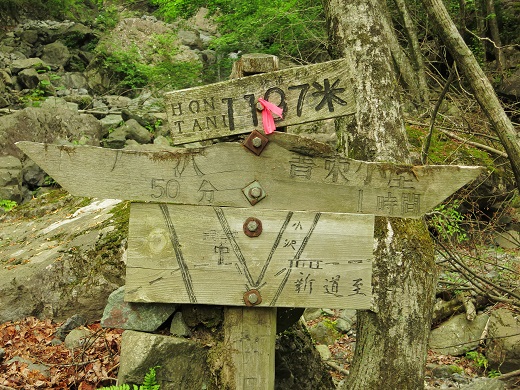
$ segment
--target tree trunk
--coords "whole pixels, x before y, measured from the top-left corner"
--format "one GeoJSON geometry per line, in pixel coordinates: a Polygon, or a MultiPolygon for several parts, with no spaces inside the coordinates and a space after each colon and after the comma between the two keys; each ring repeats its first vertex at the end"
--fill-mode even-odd
{"type": "MultiPolygon", "coordinates": [[[[374,302],[373,311],[358,311],[358,321],[357,344],[354,359],[345,389],[353,390],[366,389],[410,390],[423,388],[428,336],[431,322],[436,281],[433,245],[423,221],[394,218],[376,218],[373,275],[373,288],[374,302]]],[[[368,161],[384,161],[408,163],[410,158],[404,125],[398,102],[398,90],[391,64],[391,57],[381,23],[383,5],[376,0],[323,0],[324,4],[331,47],[335,56],[349,58],[357,108],[356,116],[347,119],[348,151],[349,156],[368,161]]]]}
{"type": "Polygon", "coordinates": [[[496,66],[498,71],[501,72],[506,68],[505,59],[503,54],[502,45],[499,32],[496,13],[495,9],[494,0],[486,0],[486,18],[489,22],[489,28],[491,36],[493,43],[493,50],[495,54],[496,66]]]}
{"type": "Polygon", "coordinates": [[[436,26],[437,32],[449,50],[456,62],[458,66],[466,76],[468,82],[479,104],[487,116],[499,138],[508,156],[515,178],[517,187],[520,191],[520,135],[515,129],[504,111],[502,106],[495,93],[493,87],[470,50],[463,40],[445,7],[442,0],[423,0],[423,5],[430,18],[436,26]]]}
{"type": "Polygon", "coordinates": [[[409,45],[409,52],[412,59],[412,64],[418,83],[419,92],[424,103],[429,103],[429,91],[426,76],[426,69],[422,53],[420,47],[415,25],[411,17],[405,0],[395,0],[398,11],[403,21],[404,26],[409,45]]]}

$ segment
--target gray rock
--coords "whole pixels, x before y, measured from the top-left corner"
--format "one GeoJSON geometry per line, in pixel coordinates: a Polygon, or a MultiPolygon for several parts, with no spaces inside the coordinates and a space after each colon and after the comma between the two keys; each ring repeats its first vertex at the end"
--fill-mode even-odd
{"type": "Polygon", "coordinates": [[[18,176],[21,170],[22,166],[20,160],[13,156],[4,156],[0,158],[0,187],[9,186],[18,184],[18,176]]]}
{"type": "Polygon", "coordinates": [[[43,53],[41,59],[52,66],[65,66],[69,62],[71,55],[69,50],[61,41],[57,41],[46,45],[43,48],[43,53]]]}
{"type": "Polygon", "coordinates": [[[461,367],[454,365],[434,365],[431,367],[432,374],[434,378],[439,378],[443,379],[450,378],[455,374],[462,372],[464,371],[461,367]]]}
{"type": "Polygon", "coordinates": [[[492,312],[488,327],[488,338],[485,354],[488,360],[490,367],[497,369],[504,373],[520,369],[520,336],[518,332],[520,328],[520,323],[518,316],[506,309],[499,309],[492,312]]]}
{"type": "Polygon", "coordinates": [[[10,68],[13,74],[17,74],[21,71],[25,69],[29,69],[30,68],[38,70],[48,70],[49,64],[45,63],[42,59],[38,58],[28,58],[16,60],[11,63],[10,68]]]}
{"type": "Polygon", "coordinates": [[[335,322],[334,326],[336,330],[337,330],[342,333],[346,334],[348,332],[352,329],[352,322],[350,322],[342,318],[338,318],[335,322]]]}
{"type": "Polygon", "coordinates": [[[87,343],[89,338],[94,334],[89,329],[83,328],[78,328],[70,331],[65,338],[64,342],[66,347],[72,350],[76,349],[81,348],[87,343]]]}
{"type": "Polygon", "coordinates": [[[104,311],[101,321],[101,325],[106,328],[116,328],[151,332],[156,330],[175,312],[177,305],[173,304],[151,303],[132,303],[124,301],[125,286],[123,286],[116,290],[109,296],[107,305],[104,311]]]}
{"type": "Polygon", "coordinates": [[[476,378],[470,383],[462,386],[459,390],[506,390],[506,385],[502,381],[496,378],[476,378]]]}
{"type": "Polygon", "coordinates": [[[68,333],[74,329],[83,326],[87,323],[86,319],[80,315],[76,314],[66,320],[57,330],[55,334],[56,337],[61,340],[64,341],[68,333]]]}
{"type": "Polygon", "coordinates": [[[116,129],[123,121],[121,115],[117,114],[110,114],[99,120],[100,123],[102,127],[102,134],[107,135],[108,135],[110,131],[116,129]]]}
{"type": "MultiPolygon", "coordinates": [[[[29,69],[24,69],[19,72],[18,75],[18,79],[22,86],[29,89],[35,89],[38,87],[43,75],[42,75],[32,68],[27,68],[29,69]]],[[[48,76],[46,79],[48,80],[48,76]]]]}
{"type": "Polygon", "coordinates": [[[327,345],[319,344],[315,346],[315,347],[318,352],[323,360],[327,360],[331,358],[331,353],[327,345]]]}
{"type": "Polygon", "coordinates": [[[57,87],[63,87],[69,89],[78,90],[82,88],[88,88],[88,83],[87,79],[82,73],[78,72],[66,72],[61,76],[59,80],[56,80],[55,85],[57,87]]]}
{"type": "Polygon", "coordinates": [[[467,321],[465,314],[461,314],[453,317],[449,320],[442,324],[431,332],[429,343],[431,349],[438,353],[449,355],[459,356],[477,348],[481,337],[489,317],[487,314],[481,314],[476,317],[474,321],[467,321]]]}
{"type": "Polygon", "coordinates": [[[108,95],[103,97],[103,100],[108,107],[113,108],[120,109],[128,107],[132,101],[132,99],[128,97],[124,96],[116,95],[108,95]]]}
{"type": "Polygon", "coordinates": [[[71,141],[78,140],[83,136],[88,137],[88,145],[99,146],[101,130],[101,126],[97,119],[93,116],[88,114],[81,114],[74,110],[69,109],[66,102],[63,99],[63,104],[55,104],[38,108],[30,107],[12,114],[3,116],[0,122],[0,153],[13,155],[19,158],[24,154],[13,143],[20,141],[46,142],[51,143],[58,139],[62,139],[71,141]]]}
{"type": "Polygon", "coordinates": [[[332,325],[329,325],[323,322],[320,322],[315,325],[309,328],[309,332],[314,340],[321,344],[332,345],[338,339],[339,335],[338,331],[336,331],[332,325]]]}
{"type": "Polygon", "coordinates": [[[131,384],[142,383],[144,376],[151,367],[161,366],[156,371],[156,378],[162,390],[197,389],[212,388],[212,377],[207,363],[208,357],[207,349],[201,344],[182,338],[145,333],[127,330],[123,334],[121,344],[121,353],[118,377],[118,383],[127,383],[131,384]]]}
{"type": "Polygon", "coordinates": [[[149,144],[152,140],[152,135],[146,128],[142,126],[134,119],[129,119],[121,128],[126,134],[126,139],[131,139],[136,141],[141,144],[149,144]]]}
{"type": "Polygon", "coordinates": [[[103,145],[108,148],[116,149],[120,149],[124,147],[126,142],[126,132],[124,128],[120,127],[113,130],[115,131],[110,132],[107,138],[103,140],[103,145]]]}
{"type": "Polygon", "coordinates": [[[321,308],[306,308],[303,315],[306,321],[311,321],[316,319],[323,315],[321,308]]]}
{"type": "Polygon", "coordinates": [[[52,319],[58,322],[63,321],[75,314],[79,314],[88,321],[97,321],[101,316],[109,294],[124,282],[124,265],[122,258],[124,251],[124,231],[120,227],[128,217],[127,208],[122,207],[114,208],[120,201],[108,200],[96,200],[85,206],[85,199],[72,197],[61,191],[53,190],[53,193],[31,200],[22,211],[14,210],[2,219],[1,238],[11,243],[0,247],[0,259],[15,259],[18,265],[11,267],[0,267],[0,323],[19,320],[29,316],[52,319]],[[113,225],[118,226],[112,233],[100,236],[99,231],[113,225]]]}
{"type": "Polygon", "coordinates": [[[166,137],[162,136],[159,136],[154,139],[153,144],[159,146],[170,146],[170,142],[166,137]]]}
{"type": "Polygon", "coordinates": [[[191,48],[191,49],[195,49],[202,50],[203,48],[203,43],[200,37],[200,34],[198,30],[181,30],[179,31],[178,31],[177,35],[181,42],[181,44],[185,45],[191,48]]]}
{"type": "Polygon", "coordinates": [[[175,313],[171,323],[170,330],[170,334],[171,334],[178,337],[189,337],[191,333],[189,328],[184,321],[182,316],[182,312],[178,312],[176,313],[175,313]]]}
{"type": "Polygon", "coordinates": [[[503,248],[509,249],[513,249],[520,248],[520,232],[513,230],[509,230],[504,232],[496,232],[495,235],[494,240],[496,244],[503,248]]]}

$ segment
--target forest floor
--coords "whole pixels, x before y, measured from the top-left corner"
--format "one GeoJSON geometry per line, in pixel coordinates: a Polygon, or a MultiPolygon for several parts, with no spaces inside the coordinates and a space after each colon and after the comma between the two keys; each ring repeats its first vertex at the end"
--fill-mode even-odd
{"type": "MultiPolygon", "coordinates": [[[[103,386],[115,385],[119,366],[120,345],[122,330],[116,329],[103,329],[98,322],[86,326],[92,332],[80,348],[70,350],[64,343],[57,343],[55,335],[61,324],[30,317],[20,321],[0,324],[0,346],[5,350],[5,355],[0,361],[0,390],[19,389],[60,389],[93,390],[103,386]],[[7,363],[15,357],[21,358],[7,363]]],[[[332,361],[338,362],[335,368],[331,368],[331,374],[337,382],[343,380],[352,360],[355,338],[344,335],[329,347],[332,354],[332,361]]],[[[460,367],[460,372],[469,378],[487,375],[471,358],[441,355],[430,352],[428,356],[428,364],[460,367]]],[[[446,382],[427,377],[428,388],[449,388],[446,382]]],[[[520,378],[516,384],[520,387],[520,378]]],[[[509,384],[515,387],[515,381],[509,384]]]]}

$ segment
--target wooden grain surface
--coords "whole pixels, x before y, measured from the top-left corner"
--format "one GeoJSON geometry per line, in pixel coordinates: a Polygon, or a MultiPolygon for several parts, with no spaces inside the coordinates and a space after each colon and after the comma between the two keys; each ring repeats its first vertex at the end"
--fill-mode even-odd
{"type": "Polygon", "coordinates": [[[254,205],[254,209],[307,210],[370,214],[389,216],[417,218],[430,210],[462,186],[477,177],[483,170],[479,167],[449,166],[411,166],[362,162],[327,153],[327,147],[283,133],[275,133],[260,156],[256,156],[239,143],[221,143],[202,148],[171,148],[160,151],[117,150],[85,146],[63,146],[25,142],[16,143],[22,150],[72,195],[167,203],[239,207],[249,207],[250,203],[242,190],[256,180],[264,190],[266,197],[254,205]]]}
{"type": "Polygon", "coordinates": [[[262,114],[257,109],[258,98],[262,98],[284,109],[283,119],[276,122],[277,127],[297,124],[352,114],[355,113],[355,102],[345,59],[298,67],[278,71],[250,76],[198,87],[165,93],[165,103],[171,134],[175,144],[191,142],[250,132],[254,129],[262,129],[262,114]]]}
{"type": "Polygon", "coordinates": [[[125,300],[133,302],[168,302],[244,306],[244,293],[254,289],[258,290],[262,299],[261,307],[319,307],[365,309],[370,307],[373,234],[374,216],[336,213],[302,212],[241,208],[132,203],[131,209],[128,244],[128,252],[125,300]],[[257,237],[249,237],[244,232],[244,222],[250,217],[258,218],[262,225],[262,233],[257,237]]]}

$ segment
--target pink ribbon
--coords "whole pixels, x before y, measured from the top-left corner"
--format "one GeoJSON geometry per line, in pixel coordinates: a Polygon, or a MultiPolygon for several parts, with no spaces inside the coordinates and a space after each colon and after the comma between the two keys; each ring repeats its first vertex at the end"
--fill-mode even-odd
{"type": "Polygon", "coordinates": [[[283,109],[259,97],[258,102],[263,106],[262,115],[262,119],[264,131],[266,135],[274,132],[276,128],[273,115],[274,114],[281,118],[283,114],[283,109]]]}

